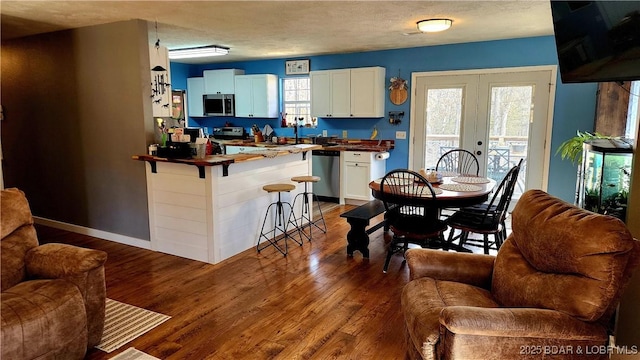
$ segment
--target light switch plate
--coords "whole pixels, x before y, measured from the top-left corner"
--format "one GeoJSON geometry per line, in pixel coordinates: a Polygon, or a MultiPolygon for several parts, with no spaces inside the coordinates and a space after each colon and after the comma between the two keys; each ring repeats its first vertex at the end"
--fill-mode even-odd
{"type": "Polygon", "coordinates": [[[329,136],[328,135],[328,131],[327,130],[323,130],[322,132],[322,136],[325,137],[329,136]]]}
{"type": "Polygon", "coordinates": [[[396,131],[396,139],[406,139],[406,131],[396,131]]]}
{"type": "Polygon", "coordinates": [[[348,137],[348,133],[347,130],[343,130],[342,133],[342,138],[345,139],[348,137]]]}

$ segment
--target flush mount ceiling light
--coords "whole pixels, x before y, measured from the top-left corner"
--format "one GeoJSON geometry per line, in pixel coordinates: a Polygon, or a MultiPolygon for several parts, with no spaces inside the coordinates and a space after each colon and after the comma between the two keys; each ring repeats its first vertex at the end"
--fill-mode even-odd
{"type": "Polygon", "coordinates": [[[427,19],[416,22],[419,31],[424,32],[438,32],[446,30],[450,28],[452,24],[452,19],[427,19]]]}
{"type": "Polygon", "coordinates": [[[190,48],[179,49],[169,50],[169,59],[182,59],[204,57],[216,56],[227,55],[230,49],[226,48],[212,45],[213,46],[206,46],[190,48]]]}

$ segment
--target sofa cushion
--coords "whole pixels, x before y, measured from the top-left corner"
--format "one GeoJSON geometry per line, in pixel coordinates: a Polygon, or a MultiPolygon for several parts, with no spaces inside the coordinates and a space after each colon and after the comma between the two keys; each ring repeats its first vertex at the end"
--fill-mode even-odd
{"type": "Polygon", "coordinates": [[[448,306],[470,306],[494,308],[500,306],[493,300],[489,291],[481,288],[461,283],[436,280],[432,278],[421,278],[410,281],[404,288],[401,299],[405,319],[406,329],[414,347],[421,350],[422,357],[426,359],[431,358],[435,359],[435,347],[440,336],[439,323],[439,316],[442,309],[448,306]]]}
{"type": "Polygon", "coordinates": [[[38,242],[35,229],[33,226],[33,220],[28,202],[23,192],[15,188],[1,190],[0,207],[1,207],[0,222],[0,229],[1,233],[0,252],[1,257],[0,266],[1,281],[0,286],[3,291],[11,287],[24,280],[26,276],[25,267],[25,254],[32,248],[38,246],[38,242]]]}
{"type": "Polygon", "coordinates": [[[1,280],[0,287],[2,292],[8,289],[26,279],[27,275],[26,270],[26,255],[29,250],[37,247],[38,243],[35,228],[30,225],[20,227],[7,236],[3,238],[0,244],[0,274],[1,280]]]}
{"type": "Polygon", "coordinates": [[[617,297],[626,279],[625,269],[636,244],[623,222],[615,218],[597,214],[578,208],[538,190],[534,190],[524,194],[514,208],[512,221],[513,233],[501,248],[497,256],[493,272],[492,295],[503,307],[530,307],[557,310],[586,321],[595,321],[602,317],[617,297]]]}
{"type": "Polygon", "coordinates": [[[2,351],[0,358],[5,359],[33,359],[37,358],[46,359],[82,359],[86,353],[87,339],[87,327],[84,302],[78,288],[66,280],[36,280],[23,282],[2,293],[0,306],[2,351]]]}
{"type": "Polygon", "coordinates": [[[33,219],[28,202],[24,194],[21,190],[14,188],[9,189],[2,190],[0,199],[1,205],[0,228],[1,238],[3,239],[17,229],[24,225],[33,225],[33,219]]]}

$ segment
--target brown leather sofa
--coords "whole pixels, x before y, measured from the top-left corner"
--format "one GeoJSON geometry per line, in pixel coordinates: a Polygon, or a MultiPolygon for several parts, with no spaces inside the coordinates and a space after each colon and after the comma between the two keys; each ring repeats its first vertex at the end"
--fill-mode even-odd
{"type": "Polygon", "coordinates": [[[405,255],[410,271],[410,281],[402,291],[402,307],[405,319],[408,358],[416,359],[609,359],[607,349],[612,317],[624,288],[640,259],[640,242],[634,239],[623,223],[618,219],[585,211],[538,190],[532,190],[523,194],[512,214],[512,233],[496,256],[447,252],[427,249],[409,249],[405,255]]]}
{"type": "Polygon", "coordinates": [[[1,242],[1,303],[0,307],[1,325],[1,359],[82,359],[89,348],[98,344],[103,333],[105,312],[105,283],[104,264],[107,256],[105,252],[60,244],[47,244],[39,246],[29,205],[22,191],[14,188],[1,191],[1,242]]]}

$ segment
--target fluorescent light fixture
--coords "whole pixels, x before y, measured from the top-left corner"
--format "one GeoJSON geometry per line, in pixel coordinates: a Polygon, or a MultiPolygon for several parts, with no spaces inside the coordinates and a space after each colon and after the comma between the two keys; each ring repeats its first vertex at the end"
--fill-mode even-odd
{"type": "Polygon", "coordinates": [[[452,19],[428,19],[422,20],[417,22],[417,27],[419,31],[424,32],[437,32],[446,30],[450,28],[452,24],[452,19]]]}
{"type": "Polygon", "coordinates": [[[169,50],[169,59],[182,59],[204,57],[216,56],[227,55],[230,49],[224,47],[216,46],[210,45],[212,46],[206,46],[190,48],[179,49],[169,50]]]}

